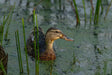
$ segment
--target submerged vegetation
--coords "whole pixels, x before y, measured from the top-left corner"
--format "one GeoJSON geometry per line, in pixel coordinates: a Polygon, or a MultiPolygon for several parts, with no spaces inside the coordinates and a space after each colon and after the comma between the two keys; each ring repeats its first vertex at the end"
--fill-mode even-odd
{"type": "MultiPolygon", "coordinates": [[[[100,55],[104,56],[103,55],[103,51],[104,52],[106,53],[105,48],[106,50],[108,46],[101,48],[106,44],[102,44],[102,41],[99,41],[99,37],[103,35],[98,33],[102,32],[103,33],[99,28],[101,25],[100,21],[101,23],[102,17],[103,17],[105,21],[111,7],[112,0],[111,1],[109,5],[102,6],[105,1],[106,0],[98,0],[94,1],[95,5],[94,3],[93,5],[93,0],[82,0],[81,4],[80,5],[77,1],[79,0],[67,0],[67,2],[60,0],[58,1],[55,0],[51,1],[47,1],[41,0],[37,2],[35,0],[33,1],[37,3],[33,3],[31,0],[27,0],[26,4],[26,8],[32,8],[33,10],[23,8],[19,11],[21,12],[17,11],[21,8],[17,8],[16,6],[11,7],[9,12],[8,15],[2,16],[0,22],[0,42],[3,47],[9,48],[11,47],[7,47],[7,44],[5,45],[2,40],[9,41],[8,45],[12,42],[8,36],[10,34],[14,34],[12,33],[15,32],[15,42],[16,44],[18,61],[19,69],[20,74],[24,74],[27,70],[27,75],[31,75],[33,69],[29,67],[31,67],[33,65],[30,59],[27,53],[26,42],[26,38],[28,34],[29,36],[29,32],[25,32],[27,31],[24,29],[29,27],[31,30],[31,27],[35,29],[36,26],[37,30],[38,33],[38,26],[41,26],[45,28],[46,31],[48,25],[52,23],[54,27],[59,27],[55,25],[58,24],[64,24],[63,26],[59,25],[60,28],[64,28],[64,27],[69,30],[64,32],[71,32],[71,36],[76,37],[78,38],[75,43],[66,46],[74,46],[74,44],[76,44],[76,46],[72,48],[73,47],[63,47],[68,49],[57,51],[55,52],[59,52],[59,54],[57,53],[58,58],[57,59],[54,63],[54,61],[48,62],[46,63],[45,61],[41,62],[39,59],[39,37],[37,37],[38,39],[37,38],[38,43],[36,45],[36,36],[34,38],[35,60],[34,58],[35,64],[35,75],[42,75],[45,69],[43,67],[41,72],[41,67],[48,65],[47,66],[50,71],[49,72],[50,75],[57,75],[64,74],[66,75],[72,72],[74,74],[79,75],[81,71],[82,73],[83,73],[86,71],[88,73],[88,71],[93,72],[94,75],[107,75],[107,73],[111,75],[112,73],[112,67],[110,72],[109,70],[108,72],[108,64],[109,62],[102,58],[102,61],[100,55]],[[89,38],[90,39],[84,37],[87,35],[87,37],[88,37],[87,33],[83,34],[84,33],[80,28],[84,23],[85,25],[85,29],[89,24],[89,28],[91,28],[93,26],[93,30],[91,29],[90,30],[88,34],[91,33],[89,37],[89,38]],[[89,51],[84,54],[84,50],[82,52],[82,48],[84,49],[86,49],[86,47],[85,43],[86,41],[88,46],[87,48],[89,48],[92,44],[92,46],[90,49],[91,52],[89,53],[92,53],[94,58],[92,58],[93,60],[90,59],[89,55],[87,55],[89,51]],[[16,29],[16,31],[13,31],[10,33],[11,23],[13,21],[12,18],[15,19],[15,14],[16,16],[17,22],[18,26],[14,25],[16,29]],[[70,14],[71,14],[71,10],[64,9],[67,7],[67,3],[71,6],[73,12],[72,16],[74,20],[69,22],[71,15],[67,15],[70,14]],[[33,17],[33,22],[29,20],[27,23],[27,19],[26,15],[31,15],[32,13],[33,17]],[[81,67],[83,67],[87,66],[86,64],[89,64],[89,69],[82,71],[84,68],[81,69],[81,67]],[[73,29],[76,29],[75,34],[77,34],[77,36],[73,35],[74,31],[73,29]],[[54,5],[52,4],[53,2],[58,4],[59,6],[54,5]],[[31,13],[31,14],[25,13],[28,11],[32,12],[31,13]],[[19,19],[21,19],[22,17],[22,22],[20,23],[19,19]],[[69,26],[66,26],[66,24],[70,24],[70,28],[69,26]],[[87,56],[86,60],[82,58],[85,57],[87,56]],[[67,54],[71,52],[73,55],[67,54]],[[105,11],[105,6],[107,6],[107,8],[105,11]],[[19,14],[22,12],[24,12],[24,14],[19,14]],[[39,14],[37,20],[37,13],[39,14]],[[24,60],[23,55],[25,55],[25,59],[24,60]],[[83,15],[81,11],[81,10],[83,10],[83,15]],[[28,26],[28,23],[32,24],[28,26]],[[38,49],[38,55],[36,52],[38,49]],[[83,64],[82,65],[83,60],[85,64],[83,64]],[[80,39],[79,36],[79,35],[82,37],[80,39]],[[49,17],[51,18],[51,21],[48,20],[50,20],[49,17]],[[23,34],[21,38],[21,33],[23,34]],[[77,56],[78,54],[79,52],[79,57],[77,56]],[[77,41],[80,41],[80,42],[77,43],[77,41]],[[88,41],[89,41],[90,44],[88,44],[88,41]],[[78,58],[81,58],[79,61],[78,58]],[[89,5],[90,3],[90,7],[88,7],[89,5]],[[84,39],[88,39],[87,41],[84,39]],[[21,40],[23,40],[22,42],[21,44],[21,40]],[[84,41],[83,44],[82,41],[82,40],[84,41]],[[22,48],[23,46],[24,44],[24,48],[22,48]],[[91,67],[90,65],[91,63],[92,65],[91,67]],[[80,34],[81,33],[82,34],[84,35],[81,35],[80,34]],[[83,47],[82,45],[84,45],[84,48],[83,47]],[[16,9],[16,11],[13,10],[16,9]],[[56,17],[57,19],[57,20],[55,19],[56,17]],[[70,70],[68,68],[69,66],[70,70]],[[43,15],[44,12],[44,17],[43,15]],[[51,14],[54,13],[56,14],[51,14]],[[41,24],[39,23],[42,22],[41,24]],[[71,50],[66,50],[69,49],[71,50]],[[105,62],[100,62],[103,61],[105,62]],[[14,17],[13,15],[14,13],[14,17]],[[45,27],[44,25],[45,23],[45,27]],[[92,41],[91,39],[92,37],[92,41]],[[26,62],[26,66],[25,64],[26,62]],[[103,63],[103,67],[102,65],[103,63]]],[[[0,68],[4,73],[4,75],[7,75],[7,72],[4,67],[3,62],[0,62],[0,68]]],[[[105,32],[104,37],[107,35],[110,37],[112,37],[110,34],[105,32]]],[[[13,56],[13,54],[9,54],[11,58],[12,57],[16,56],[16,52],[13,56]]],[[[18,0],[21,2],[18,5],[22,7],[22,0],[18,0]]],[[[40,34],[36,33],[38,34],[33,34],[39,36],[38,35],[40,34]]],[[[11,50],[7,50],[7,52],[8,54],[8,51],[12,51],[11,50]]],[[[62,40],[63,44],[65,43],[62,40]]],[[[61,47],[62,45],[61,43],[61,45],[59,44],[61,47]]],[[[7,0],[4,1],[8,2],[7,0]]],[[[18,65],[14,66],[17,67],[17,66],[18,65]]],[[[13,35],[11,38],[12,39],[13,35]]],[[[14,50],[16,49],[11,49],[14,50]]]]}

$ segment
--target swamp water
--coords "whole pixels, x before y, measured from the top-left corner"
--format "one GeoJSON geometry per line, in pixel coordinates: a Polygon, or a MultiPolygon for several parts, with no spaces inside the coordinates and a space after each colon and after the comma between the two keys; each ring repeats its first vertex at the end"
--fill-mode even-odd
{"type": "MultiPolygon", "coordinates": [[[[112,7],[110,7],[110,9],[105,21],[103,20],[104,16],[101,16],[100,19],[99,24],[97,24],[95,29],[95,25],[93,25],[93,22],[90,26],[89,21],[90,17],[89,17],[91,6],[89,1],[85,1],[86,6],[87,18],[87,23],[85,26],[84,17],[83,5],[81,1],[76,0],[77,5],[81,21],[80,27],[79,28],[75,28],[76,22],[75,14],[69,2],[68,1],[56,0],[49,0],[47,1],[43,0],[36,8],[36,13],[38,13],[38,23],[39,25],[43,30],[45,33],[49,27],[56,27],[63,31],[64,33],[65,34],[74,39],[74,42],[70,42],[63,40],[60,39],[55,41],[56,53],[57,58],[56,59],[53,63],[53,65],[49,64],[52,62],[40,62],[39,65],[39,75],[101,75],[105,74],[112,75],[112,26],[111,24],[112,20],[112,7]]],[[[25,54],[24,47],[24,41],[22,27],[22,18],[26,19],[25,20],[25,25],[26,37],[27,39],[33,27],[32,19],[31,15],[34,5],[38,3],[40,1],[30,1],[28,6],[27,4],[26,6],[28,0],[23,0],[21,4],[21,0],[9,0],[11,1],[4,0],[0,0],[0,21],[2,22],[3,15],[7,15],[10,11],[10,9],[15,3],[15,8],[13,12],[12,21],[9,27],[9,31],[8,38],[10,41],[3,42],[5,50],[8,54],[8,75],[20,75],[19,72],[19,68],[17,52],[16,45],[15,36],[15,32],[18,28],[19,31],[21,48],[21,53],[23,62],[24,74],[22,75],[27,75],[26,66],[25,54]]],[[[28,56],[28,59],[30,71],[30,75],[35,75],[35,62],[33,61],[32,60],[30,56],[28,56]]],[[[93,1],[94,9],[96,4],[96,0],[93,1]]],[[[107,7],[104,3],[104,9],[105,11],[107,7]]]]}

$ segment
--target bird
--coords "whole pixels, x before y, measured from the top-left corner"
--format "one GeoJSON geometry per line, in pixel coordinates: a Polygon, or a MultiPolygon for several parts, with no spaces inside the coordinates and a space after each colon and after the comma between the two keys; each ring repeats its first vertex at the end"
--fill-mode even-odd
{"type": "Polygon", "coordinates": [[[39,54],[39,60],[49,61],[50,60],[55,60],[56,58],[55,52],[54,49],[54,45],[53,44],[55,40],[59,39],[63,39],[67,41],[72,41],[74,40],[70,38],[65,35],[62,31],[57,28],[53,27],[51,27],[47,30],[46,34],[43,33],[42,28],[38,27],[38,32],[37,30],[37,27],[34,27],[34,28],[31,32],[28,38],[26,43],[26,47],[28,55],[33,56],[31,57],[35,57],[35,50],[34,45],[35,39],[36,37],[36,51],[37,55],[39,51],[39,54]],[[38,42],[39,44],[39,48],[37,46],[38,42]],[[38,34],[37,36],[37,31],[38,33],[38,34]],[[38,39],[39,37],[39,41],[38,39]],[[39,50],[38,52],[38,48],[39,50]]]}

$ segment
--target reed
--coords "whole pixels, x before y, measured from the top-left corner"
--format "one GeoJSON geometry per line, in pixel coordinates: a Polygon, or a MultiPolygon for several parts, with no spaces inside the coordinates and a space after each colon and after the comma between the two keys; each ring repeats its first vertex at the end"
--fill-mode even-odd
{"type": "Polygon", "coordinates": [[[90,9],[90,24],[93,24],[91,23],[92,19],[91,21],[92,17],[92,9],[90,9]]]}
{"type": "Polygon", "coordinates": [[[77,7],[76,2],[77,1],[73,0],[74,5],[75,9],[75,11],[77,22],[76,27],[80,25],[80,20],[77,7]]]}
{"type": "Polygon", "coordinates": [[[36,17],[36,21],[37,33],[37,45],[38,55],[38,59],[37,64],[38,62],[37,66],[37,70],[36,70],[38,74],[39,75],[39,33],[38,28],[38,24],[37,15],[36,17]]]}
{"type": "Polygon", "coordinates": [[[15,4],[13,8],[11,8],[9,15],[9,19],[7,23],[7,26],[5,35],[4,39],[5,38],[6,41],[7,39],[9,30],[9,26],[12,20],[12,14],[14,10],[15,6],[15,4]]]}
{"type": "Polygon", "coordinates": [[[24,19],[22,18],[23,31],[24,42],[25,48],[25,53],[27,66],[27,71],[28,75],[29,75],[29,69],[28,58],[26,45],[26,41],[25,32],[24,23],[24,19]]]}
{"type": "Polygon", "coordinates": [[[38,54],[38,63],[39,61],[39,36],[38,25],[38,20],[36,15],[36,21],[37,33],[37,42],[38,54]]]}
{"type": "Polygon", "coordinates": [[[84,9],[85,19],[85,25],[87,20],[86,13],[85,2],[86,1],[82,0],[83,5],[84,9]]]}
{"type": "Polygon", "coordinates": [[[91,5],[92,13],[94,13],[93,1],[91,0],[90,1],[91,5]]]}
{"type": "Polygon", "coordinates": [[[111,1],[111,2],[108,7],[106,13],[104,17],[104,21],[105,20],[107,15],[108,15],[109,10],[111,6],[112,0],[111,1]]]}
{"type": "Polygon", "coordinates": [[[18,59],[19,67],[20,73],[23,73],[23,67],[21,55],[20,43],[18,29],[15,33],[16,45],[17,49],[18,59]]]}
{"type": "Polygon", "coordinates": [[[61,10],[62,6],[62,0],[59,0],[59,10],[61,10]]]}
{"type": "Polygon", "coordinates": [[[37,15],[35,13],[35,9],[33,12],[34,27],[34,37],[35,35],[34,41],[35,39],[34,43],[35,55],[35,75],[39,75],[39,37],[38,28],[38,24],[37,15]],[[38,52],[38,57],[37,54],[37,50],[38,52]],[[36,30],[35,28],[36,25],[36,30]],[[38,58],[38,62],[37,60],[38,58]],[[35,21],[36,21],[36,22],[35,23],[35,21]],[[38,33],[35,33],[36,32],[38,33]]]}
{"type": "MultiPolygon", "coordinates": [[[[7,22],[8,22],[8,25],[10,24],[11,20],[12,19],[9,19],[11,14],[12,17],[11,13],[12,9],[6,18],[6,16],[3,17],[3,22],[1,26],[1,27],[2,30],[0,32],[2,32],[1,36],[2,35],[1,40],[1,44],[2,46],[3,40],[4,29],[7,22]]],[[[8,34],[8,31],[9,27],[7,27],[6,33],[7,33],[5,36],[5,38],[8,34]]],[[[14,8],[13,9],[14,11],[14,8]]]]}
{"type": "Polygon", "coordinates": [[[97,0],[96,8],[95,13],[94,20],[94,24],[98,24],[99,18],[99,13],[101,4],[101,0],[97,0]]]}
{"type": "Polygon", "coordinates": [[[100,15],[103,15],[104,7],[101,1],[101,10],[100,15]]]}
{"type": "MultiPolygon", "coordinates": [[[[4,39],[7,40],[9,30],[9,26],[12,19],[11,18],[13,17],[11,17],[8,22],[5,35],[4,39]]],[[[12,16],[12,15],[11,14],[11,16],[12,16]]]]}
{"type": "Polygon", "coordinates": [[[5,75],[7,75],[6,71],[2,62],[2,59],[0,62],[0,67],[4,74],[5,75]]]}
{"type": "Polygon", "coordinates": [[[6,17],[4,15],[3,19],[2,30],[2,31],[1,44],[2,46],[3,40],[4,28],[9,18],[10,14],[6,17]]]}

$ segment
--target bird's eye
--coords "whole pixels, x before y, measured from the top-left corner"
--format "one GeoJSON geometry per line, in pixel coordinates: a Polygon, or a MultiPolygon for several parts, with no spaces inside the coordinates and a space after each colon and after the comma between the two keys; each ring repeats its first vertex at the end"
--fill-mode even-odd
{"type": "Polygon", "coordinates": [[[58,33],[60,32],[56,31],[54,32],[58,33]]]}

